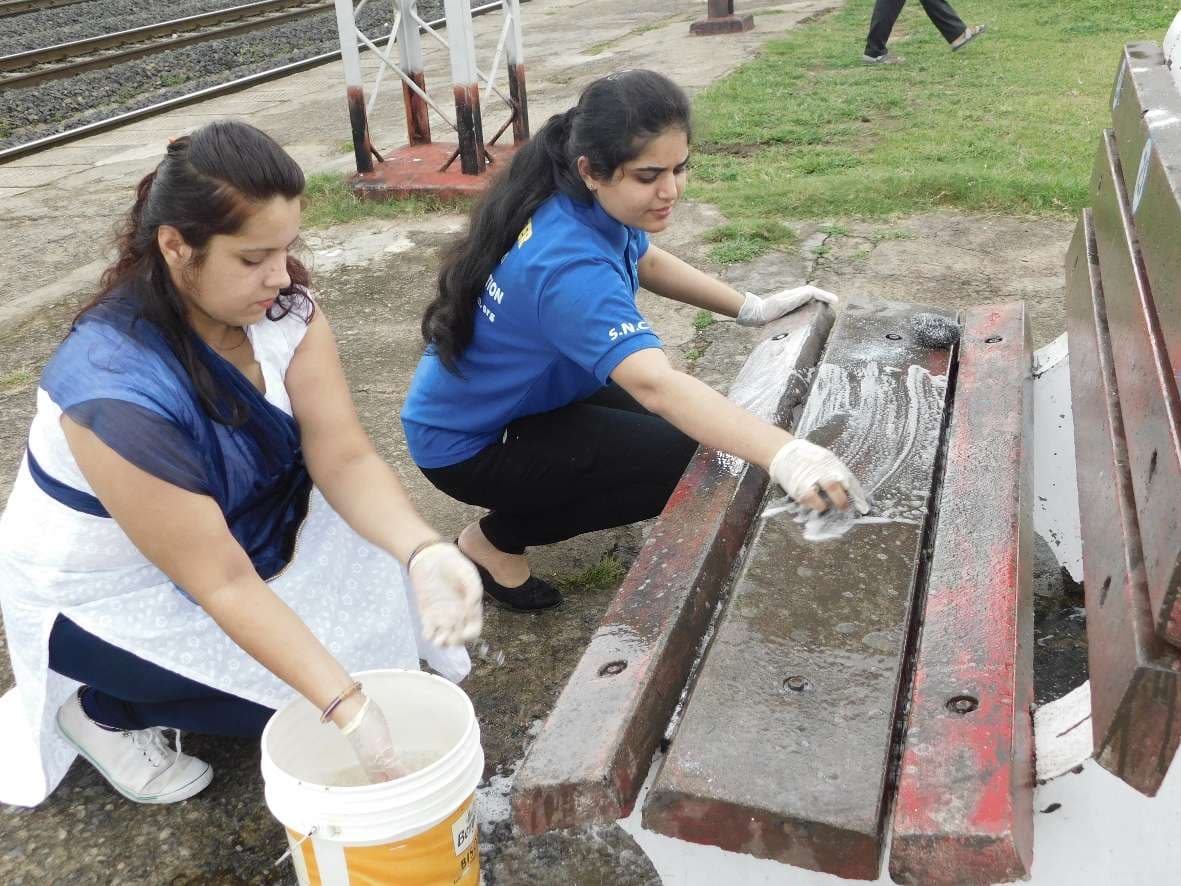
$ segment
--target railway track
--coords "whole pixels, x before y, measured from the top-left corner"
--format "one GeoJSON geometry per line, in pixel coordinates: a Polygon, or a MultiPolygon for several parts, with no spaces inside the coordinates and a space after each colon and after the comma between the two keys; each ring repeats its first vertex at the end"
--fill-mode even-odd
{"type": "Polygon", "coordinates": [[[86,0],[0,0],[0,18],[10,17],[30,12],[34,12],[66,6],[75,5],[86,0]]]}
{"type": "MultiPolygon", "coordinates": [[[[339,60],[341,53],[337,50],[290,63],[270,70],[240,78],[141,108],[114,115],[108,118],[5,148],[0,148],[0,165],[63,144],[211,98],[243,90],[314,67],[339,60]]],[[[501,9],[500,0],[472,6],[471,15],[477,16],[501,9]]],[[[446,19],[438,19],[427,23],[434,28],[446,27],[446,19]]],[[[388,43],[388,36],[373,40],[374,45],[380,47],[388,43]]],[[[367,51],[367,47],[361,46],[361,52],[367,51]]],[[[64,3],[68,0],[56,0],[64,3]]]]}
{"type": "Polygon", "coordinates": [[[30,86],[87,71],[108,67],[170,50],[270,27],[300,18],[331,11],[335,4],[321,0],[262,0],[257,2],[44,48],[0,56],[0,89],[30,86]]]}

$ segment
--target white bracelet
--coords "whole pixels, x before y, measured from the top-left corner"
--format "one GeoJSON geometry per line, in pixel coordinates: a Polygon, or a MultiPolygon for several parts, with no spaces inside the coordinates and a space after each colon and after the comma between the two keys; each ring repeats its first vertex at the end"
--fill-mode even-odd
{"type": "Polygon", "coordinates": [[[342,735],[347,736],[356,730],[359,726],[371,704],[371,700],[367,696],[360,710],[345,726],[339,728],[342,735]]]}

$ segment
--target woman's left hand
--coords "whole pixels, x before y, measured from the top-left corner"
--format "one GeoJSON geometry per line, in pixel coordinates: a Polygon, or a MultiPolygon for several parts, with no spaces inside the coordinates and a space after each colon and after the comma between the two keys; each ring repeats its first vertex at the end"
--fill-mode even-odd
{"type": "Polygon", "coordinates": [[[839,300],[836,295],[811,285],[805,285],[788,289],[763,297],[748,292],[736,319],[738,325],[757,327],[768,323],[796,310],[814,299],[834,306],[839,300]]]}
{"type": "Polygon", "coordinates": [[[475,567],[454,543],[439,541],[424,548],[412,558],[408,570],[417,598],[425,638],[441,646],[458,646],[479,636],[482,626],[482,583],[475,567]]]}

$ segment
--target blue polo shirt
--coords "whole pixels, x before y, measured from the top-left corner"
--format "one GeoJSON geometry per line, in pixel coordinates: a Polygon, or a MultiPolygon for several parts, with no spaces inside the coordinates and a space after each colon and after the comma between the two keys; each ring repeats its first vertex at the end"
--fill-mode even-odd
{"type": "Polygon", "coordinates": [[[401,416],[411,456],[421,468],[443,467],[464,461],[501,438],[506,426],[517,418],[556,409],[588,396],[601,388],[621,361],[638,350],[661,347],[661,341],[637,309],[638,263],[648,247],[648,234],[615,221],[594,201],[584,205],[559,192],[541,204],[486,282],[477,304],[472,341],[458,361],[459,376],[447,370],[429,346],[419,361],[401,416]]]}

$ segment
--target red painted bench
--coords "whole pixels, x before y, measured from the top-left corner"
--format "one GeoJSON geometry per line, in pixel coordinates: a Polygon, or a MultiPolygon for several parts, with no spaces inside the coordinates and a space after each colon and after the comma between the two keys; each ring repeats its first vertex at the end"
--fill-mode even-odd
{"type": "MultiPolygon", "coordinates": [[[[810,544],[786,516],[755,523],[766,489],[766,476],[707,451],[697,453],[517,776],[513,799],[515,824],[529,832],[606,822],[629,814],[662,737],[669,745],[644,806],[646,828],[851,878],[876,878],[887,833],[893,831],[888,870],[898,883],[981,884],[1019,879],[1031,872],[1033,828],[1030,359],[1027,322],[1021,304],[974,307],[958,317],[962,337],[952,352],[915,346],[908,321],[915,307],[853,299],[844,307],[808,394],[800,373],[824,350],[829,321],[819,306],[786,321],[758,345],[744,371],[748,382],[773,362],[782,374],[770,389],[744,388],[787,428],[803,402],[805,427],[864,475],[877,451],[921,425],[924,398],[899,380],[916,368],[947,378],[947,407],[930,440],[891,465],[909,476],[909,519],[856,524],[847,537],[810,544]],[[871,368],[905,408],[873,434],[847,434],[811,420],[819,413],[854,421],[871,368]]],[[[1181,737],[1181,592],[1181,409],[1174,358],[1181,352],[1181,104],[1162,76],[1160,50],[1134,43],[1126,49],[1112,99],[1114,131],[1104,132],[1095,167],[1092,207],[1081,219],[1066,263],[1067,311],[1088,623],[1095,754],[1099,763],[1147,795],[1157,792],[1181,737]]],[[[897,519],[898,491],[880,487],[878,505],[897,519]]]]}
{"type": "MultiPolygon", "coordinates": [[[[646,541],[514,781],[512,803],[515,823],[528,833],[613,820],[628,815],[688,677],[702,637],[725,588],[767,486],[766,473],[706,448],[695,455],[646,541]]],[[[731,398],[769,420],[790,427],[794,410],[807,394],[807,379],[832,324],[832,312],[818,302],[769,326],[732,387],[731,398]]]]}
{"type": "Polygon", "coordinates": [[[994,883],[1027,876],[1032,864],[1034,771],[1030,706],[1033,700],[1032,649],[1032,478],[1028,467],[1032,443],[1029,380],[1032,350],[1022,304],[976,307],[965,312],[959,349],[955,400],[946,448],[942,498],[928,574],[925,607],[897,794],[889,869],[895,882],[922,884],[994,883]]]}
{"type": "MultiPolygon", "coordinates": [[[[992,859],[978,869],[982,884],[1022,874],[1028,864],[1032,812],[1028,701],[1032,694],[1028,568],[1029,494],[1024,432],[1029,361],[1024,315],[1018,304],[969,312],[962,346],[969,370],[957,384],[956,403],[980,405],[952,422],[961,442],[939,463],[945,384],[954,363],[949,350],[916,345],[910,320],[917,307],[853,299],[844,307],[804,414],[828,416],[811,436],[836,450],[864,475],[881,474],[875,495],[898,520],[867,521],[842,541],[811,545],[786,516],[756,528],[726,612],[719,620],[666,759],[647,800],[643,819],[649,829],[850,877],[876,877],[893,802],[921,614],[925,572],[947,576],[938,612],[925,614],[931,650],[955,648],[956,625],[947,599],[959,598],[980,646],[979,656],[945,662],[937,655],[920,656],[911,728],[939,732],[948,754],[901,776],[915,797],[951,797],[959,810],[986,809],[986,818],[943,816],[941,833],[917,822],[895,865],[901,876],[937,870],[977,849],[981,834],[992,841],[992,859]],[[937,474],[956,487],[957,497],[987,491],[989,501],[952,508],[945,552],[927,564],[937,474]],[[965,759],[979,760],[983,733],[998,752],[987,775],[960,781],[965,759]],[[983,459],[971,460],[970,438],[990,422],[1005,430],[983,459]],[[874,399],[892,404],[875,422],[886,436],[876,439],[855,421],[874,399]],[[991,546],[966,545],[971,518],[987,525],[991,546]],[[955,588],[949,570],[964,570],[955,588]],[[955,707],[971,698],[978,710],[955,707]]],[[[515,822],[528,832],[608,821],[628,814],[687,678],[711,610],[724,595],[723,581],[744,542],[731,543],[723,568],[701,569],[713,527],[740,525],[746,535],[763,493],[762,472],[720,475],[716,454],[701,452],[655,528],[516,778],[513,801],[515,822]],[[752,499],[731,492],[752,481],[760,484],[752,499]]],[[[809,326],[809,363],[826,332],[809,326]]],[[[766,362],[756,349],[747,368],[766,362]]]]}
{"type": "Polygon", "coordinates": [[[1124,48],[1112,96],[1112,128],[1102,133],[1094,167],[1090,208],[1079,221],[1066,262],[1067,311],[1087,616],[1093,740],[1098,762],[1148,796],[1156,794],[1181,740],[1181,654],[1175,644],[1181,636],[1181,522],[1181,410],[1176,373],[1181,364],[1181,254],[1177,242],[1181,213],[1181,100],[1159,46],[1136,42],[1124,48]]]}
{"type": "Polygon", "coordinates": [[[1176,243],[1181,214],[1181,101],[1159,48],[1144,43],[1126,46],[1113,92],[1113,129],[1104,133],[1095,163],[1091,192],[1095,234],[1118,390],[1148,588],[1157,633],[1175,645],[1181,645],[1181,404],[1176,375],[1181,365],[1181,252],[1176,243]]]}
{"type": "Polygon", "coordinates": [[[840,455],[873,495],[880,518],[858,522],[839,540],[813,543],[786,513],[760,522],[664,763],[647,797],[642,820],[648,830],[851,878],[874,879],[880,866],[897,704],[904,678],[911,609],[937,459],[951,352],[915,343],[911,317],[932,309],[851,297],[833,330],[800,430],[840,455]]]}

